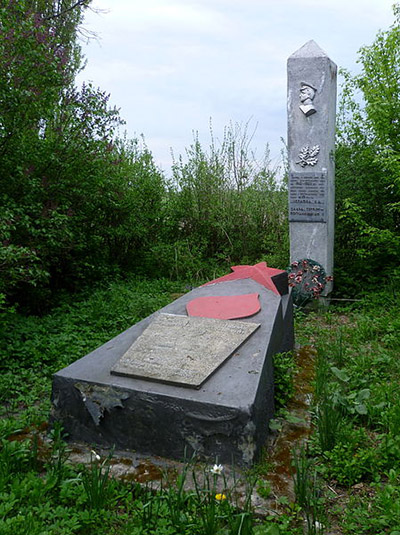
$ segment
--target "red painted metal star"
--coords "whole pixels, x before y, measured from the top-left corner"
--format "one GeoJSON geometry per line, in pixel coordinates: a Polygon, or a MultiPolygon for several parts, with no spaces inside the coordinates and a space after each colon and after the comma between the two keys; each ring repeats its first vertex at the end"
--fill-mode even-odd
{"type": "Polygon", "coordinates": [[[241,279],[251,278],[252,279],[273,292],[278,295],[281,295],[272,279],[272,278],[285,272],[286,271],[267,267],[266,262],[261,262],[253,266],[247,265],[232,266],[231,268],[234,272],[216,279],[209,282],[204,285],[205,286],[216,283],[241,279]]]}

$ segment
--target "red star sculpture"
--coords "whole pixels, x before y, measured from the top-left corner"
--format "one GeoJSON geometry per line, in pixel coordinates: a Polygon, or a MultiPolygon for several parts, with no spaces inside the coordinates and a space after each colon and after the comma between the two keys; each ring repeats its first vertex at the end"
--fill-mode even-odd
{"type": "Polygon", "coordinates": [[[267,267],[266,262],[261,262],[253,266],[243,265],[235,266],[231,267],[233,273],[220,277],[205,284],[204,286],[216,283],[241,279],[251,278],[252,279],[278,295],[280,294],[272,279],[275,276],[284,273],[286,271],[267,267]]]}

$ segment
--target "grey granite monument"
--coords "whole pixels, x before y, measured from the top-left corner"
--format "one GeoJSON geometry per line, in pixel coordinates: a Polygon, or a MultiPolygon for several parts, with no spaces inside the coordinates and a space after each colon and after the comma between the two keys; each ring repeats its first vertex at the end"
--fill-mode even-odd
{"type": "MultiPolygon", "coordinates": [[[[288,58],[288,134],[290,257],[291,262],[306,258],[311,259],[321,264],[330,277],[333,273],[334,215],[334,156],[337,68],[327,55],[312,39],[288,58]]],[[[332,282],[326,285],[324,295],[330,294],[332,282]]]]}
{"type": "Polygon", "coordinates": [[[291,297],[288,292],[287,273],[268,268],[263,280],[257,268],[252,278],[252,265],[241,278],[233,279],[227,276],[195,289],[130,328],[94,351],[54,375],[52,395],[52,420],[61,421],[71,440],[135,451],[144,454],[180,459],[195,452],[199,457],[207,460],[249,466],[257,457],[268,433],[268,423],[273,414],[273,354],[293,349],[293,322],[291,297]],[[188,316],[187,305],[195,299],[217,297],[217,301],[227,296],[250,296],[257,297],[260,306],[249,316],[231,320],[188,316]]]}

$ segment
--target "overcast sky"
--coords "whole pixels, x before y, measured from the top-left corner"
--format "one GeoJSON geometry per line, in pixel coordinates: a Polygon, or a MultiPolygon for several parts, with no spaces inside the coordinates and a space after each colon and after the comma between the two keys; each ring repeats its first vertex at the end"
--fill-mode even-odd
{"type": "Polygon", "coordinates": [[[101,13],[88,12],[84,26],[99,37],[82,46],[88,63],[77,82],[90,81],[111,94],[111,103],[119,108],[129,138],[143,134],[157,164],[168,173],[172,163],[171,148],[177,157],[192,143],[195,130],[206,148],[209,144],[209,126],[211,118],[215,139],[222,139],[225,125],[249,122],[249,133],[256,129],[253,142],[257,155],[261,157],[268,142],[270,148],[272,164],[279,164],[282,146],[281,138],[286,138],[286,59],[312,38],[338,66],[357,72],[357,52],[362,45],[371,45],[378,30],[388,29],[394,19],[391,9],[394,0],[114,0],[93,0],[92,8],[101,9],[101,13]]]}

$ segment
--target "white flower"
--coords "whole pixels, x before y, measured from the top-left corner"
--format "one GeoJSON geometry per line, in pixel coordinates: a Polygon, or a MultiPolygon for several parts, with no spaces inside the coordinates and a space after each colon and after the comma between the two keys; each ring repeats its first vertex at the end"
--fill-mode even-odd
{"type": "Polygon", "coordinates": [[[96,461],[100,461],[101,459],[101,457],[93,450],[91,450],[91,454],[95,459],[96,461]]]}
{"type": "Polygon", "coordinates": [[[221,475],[223,470],[223,467],[220,463],[219,465],[215,464],[210,470],[211,473],[215,475],[221,475]]]}
{"type": "Polygon", "coordinates": [[[315,521],[314,524],[316,529],[319,530],[323,529],[324,525],[323,527],[323,524],[317,521],[315,521]]]}

